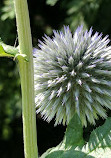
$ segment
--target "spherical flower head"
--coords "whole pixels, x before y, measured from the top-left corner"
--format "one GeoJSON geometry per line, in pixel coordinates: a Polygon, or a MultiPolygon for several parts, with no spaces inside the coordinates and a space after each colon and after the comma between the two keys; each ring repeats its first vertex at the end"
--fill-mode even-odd
{"type": "Polygon", "coordinates": [[[81,26],[77,28],[74,34],[71,33],[69,27],[65,27],[63,32],[54,31],[54,35],[52,39],[45,35],[44,42],[40,42],[39,47],[34,54],[35,83],[36,101],[37,113],[41,113],[42,116],[45,120],[50,121],[55,117],[55,125],[62,123],[67,124],[73,116],[75,112],[79,115],[81,121],[84,126],[87,126],[87,122],[88,120],[91,124],[95,124],[95,120],[100,116],[103,118],[107,118],[106,111],[107,108],[111,109],[111,47],[107,45],[110,41],[106,35],[103,39],[102,35],[97,32],[94,34],[92,34],[92,28],[88,31],[89,30],[84,31],[83,27],[81,26]]]}

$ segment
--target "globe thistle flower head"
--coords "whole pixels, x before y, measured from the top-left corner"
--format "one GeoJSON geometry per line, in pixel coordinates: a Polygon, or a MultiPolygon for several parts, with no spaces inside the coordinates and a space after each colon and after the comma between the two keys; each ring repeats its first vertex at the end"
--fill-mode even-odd
{"type": "Polygon", "coordinates": [[[106,35],[103,39],[102,35],[97,32],[94,35],[92,28],[88,31],[88,30],[84,31],[83,26],[79,26],[73,35],[70,31],[69,27],[64,27],[64,32],[54,31],[54,35],[52,39],[45,35],[44,42],[39,41],[39,45],[40,49],[37,49],[34,54],[35,83],[36,101],[37,113],[41,113],[42,116],[45,120],[50,121],[55,117],[55,125],[62,123],[67,124],[70,120],[76,111],[79,116],[84,126],[87,126],[87,122],[88,120],[91,124],[95,124],[95,120],[100,116],[103,118],[107,118],[106,112],[106,108],[111,109],[111,47],[107,45],[110,41],[106,35]]]}

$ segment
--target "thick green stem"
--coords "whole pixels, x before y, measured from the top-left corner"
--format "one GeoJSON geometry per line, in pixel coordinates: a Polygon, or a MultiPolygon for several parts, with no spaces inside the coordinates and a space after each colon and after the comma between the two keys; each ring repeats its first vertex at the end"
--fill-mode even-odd
{"type": "Polygon", "coordinates": [[[15,4],[15,11],[16,15],[17,27],[19,43],[19,50],[21,54],[23,54],[27,55],[28,61],[27,63],[23,58],[19,59],[19,68],[21,81],[22,95],[22,108],[23,124],[23,128],[24,144],[25,158],[38,158],[37,145],[36,126],[36,116],[34,102],[34,79],[33,64],[32,47],[32,43],[30,27],[29,16],[27,4],[27,0],[14,0],[15,4]]]}

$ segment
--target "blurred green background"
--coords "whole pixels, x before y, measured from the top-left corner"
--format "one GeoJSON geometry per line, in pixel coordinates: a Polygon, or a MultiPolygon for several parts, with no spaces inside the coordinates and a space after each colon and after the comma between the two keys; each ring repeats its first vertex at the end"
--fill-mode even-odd
{"type": "MultiPolygon", "coordinates": [[[[92,26],[94,30],[101,32],[105,35],[109,34],[109,38],[111,38],[111,0],[28,0],[32,33],[33,42],[33,46],[37,48],[38,39],[42,39],[45,33],[50,36],[53,34],[53,29],[62,29],[64,25],[69,25],[73,33],[77,26],[83,24],[85,28],[89,28],[92,26]]],[[[21,95],[19,74],[17,65],[13,59],[4,58],[0,58],[0,158],[24,158],[23,145],[22,125],[21,108],[21,95]]],[[[13,0],[0,0],[0,36],[5,43],[14,46],[18,46],[16,27],[16,23],[13,2],[13,0]]],[[[66,126],[65,128],[61,125],[53,128],[54,120],[49,124],[45,122],[37,115],[38,135],[38,142],[39,154],[41,154],[48,148],[56,145],[62,140],[66,126]]],[[[84,137],[87,141],[88,137],[87,136],[94,127],[89,125],[88,128],[84,129],[84,137]]],[[[97,122],[97,126],[101,125],[105,121],[101,119],[97,122]]],[[[110,116],[111,111],[108,111],[110,116]]]]}

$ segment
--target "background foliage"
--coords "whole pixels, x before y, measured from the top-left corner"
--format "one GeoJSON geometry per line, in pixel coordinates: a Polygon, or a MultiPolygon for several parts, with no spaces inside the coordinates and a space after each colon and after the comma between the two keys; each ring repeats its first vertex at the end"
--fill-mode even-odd
{"type": "MultiPolygon", "coordinates": [[[[50,36],[53,34],[53,29],[62,29],[64,25],[69,25],[73,33],[78,25],[83,24],[85,28],[89,28],[92,26],[94,30],[101,32],[105,35],[109,33],[109,38],[111,38],[111,22],[110,18],[111,12],[111,1],[109,0],[69,0],[28,0],[30,15],[31,24],[33,41],[33,46],[37,48],[38,39],[42,39],[44,33],[50,36]]],[[[0,58],[0,158],[14,158],[16,154],[16,158],[23,157],[23,144],[22,135],[21,102],[20,81],[18,71],[17,64],[11,59],[0,58]]],[[[15,18],[13,3],[13,0],[0,0],[0,36],[4,42],[4,43],[17,46],[18,43],[17,38],[15,18]]],[[[61,141],[65,131],[65,127],[61,126],[53,127],[53,121],[49,124],[43,122],[41,118],[37,115],[38,131],[38,137],[39,153],[42,154],[46,149],[50,147],[55,146],[61,141]],[[44,141],[44,146],[40,143],[44,141]]],[[[88,135],[95,127],[89,125],[86,129],[83,130],[84,137],[86,141],[89,139],[88,135]]],[[[97,123],[97,127],[98,126],[103,124],[104,120],[100,119],[97,123]]],[[[107,114],[110,115],[110,110],[107,114]]]]}

